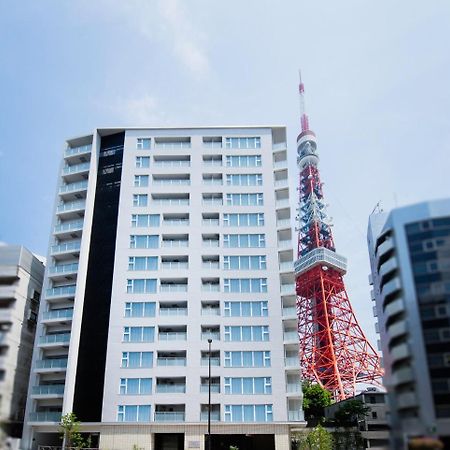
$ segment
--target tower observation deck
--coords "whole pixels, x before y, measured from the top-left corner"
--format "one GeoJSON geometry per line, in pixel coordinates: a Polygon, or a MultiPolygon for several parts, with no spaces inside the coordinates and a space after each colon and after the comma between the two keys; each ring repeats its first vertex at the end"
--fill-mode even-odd
{"type": "Polygon", "coordinates": [[[329,220],[327,215],[319,172],[316,136],[309,128],[309,121],[304,109],[304,86],[300,79],[299,89],[301,108],[301,132],[297,139],[297,163],[299,170],[298,240],[298,258],[295,264],[298,325],[300,344],[299,353],[302,379],[318,383],[332,393],[335,400],[341,400],[354,395],[357,383],[377,383],[382,374],[380,366],[379,356],[367,339],[358,323],[347,295],[343,279],[346,272],[346,258],[336,253],[329,220]]]}

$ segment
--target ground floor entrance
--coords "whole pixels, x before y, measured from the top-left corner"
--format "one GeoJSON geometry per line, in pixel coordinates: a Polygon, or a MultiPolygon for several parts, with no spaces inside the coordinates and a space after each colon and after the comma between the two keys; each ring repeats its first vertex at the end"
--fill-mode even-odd
{"type": "MultiPolygon", "coordinates": [[[[273,434],[257,434],[253,435],[249,434],[211,434],[211,450],[229,450],[231,446],[241,450],[275,450],[275,439],[273,434]]],[[[205,434],[205,449],[208,450],[208,436],[205,434]]]]}
{"type": "Polygon", "coordinates": [[[184,450],[184,433],[157,433],[154,435],[155,443],[155,450],[184,450]]]}

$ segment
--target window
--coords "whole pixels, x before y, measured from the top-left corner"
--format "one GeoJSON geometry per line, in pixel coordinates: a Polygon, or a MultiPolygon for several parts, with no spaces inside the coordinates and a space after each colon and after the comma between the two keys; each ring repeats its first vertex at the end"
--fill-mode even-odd
{"type": "Polygon", "coordinates": [[[263,193],[257,193],[253,194],[247,193],[232,194],[228,193],[226,196],[226,204],[234,206],[259,206],[263,205],[263,193]]]}
{"type": "Polygon", "coordinates": [[[127,293],[137,294],[144,293],[156,293],[157,279],[127,279],[127,293]]]}
{"type": "Polygon", "coordinates": [[[143,207],[147,206],[148,202],[148,195],[146,194],[134,194],[133,197],[133,206],[143,207]]]}
{"type": "Polygon", "coordinates": [[[133,214],[132,217],[131,222],[131,226],[134,227],[159,227],[160,225],[160,215],[158,214],[133,214]]]}
{"type": "Polygon", "coordinates": [[[125,302],[125,317],[155,317],[155,313],[156,307],[155,302],[125,302]]]}
{"type": "Polygon", "coordinates": [[[135,167],[138,168],[149,168],[150,166],[150,157],[144,156],[137,156],[135,162],[135,167]]]}
{"type": "Polygon", "coordinates": [[[152,388],[152,378],[120,378],[119,393],[122,395],[140,395],[151,394],[152,388]]]}
{"type": "Polygon", "coordinates": [[[225,405],[225,422],[273,422],[272,405],[270,404],[263,404],[261,405],[225,405]]]}
{"type": "Polygon", "coordinates": [[[240,394],[272,394],[271,377],[249,377],[237,378],[225,377],[224,384],[225,390],[225,394],[239,395],[240,394]]]}
{"type": "Polygon", "coordinates": [[[224,315],[227,317],[268,317],[268,301],[226,301],[224,304],[224,315]]]}
{"type": "Polygon", "coordinates": [[[149,176],[147,175],[135,175],[134,178],[134,187],[147,187],[149,184],[149,176]]]}
{"type": "Polygon", "coordinates": [[[267,278],[224,278],[224,292],[229,293],[256,293],[267,292],[267,278]]]}
{"type": "Polygon", "coordinates": [[[229,167],[257,167],[261,166],[261,155],[241,155],[237,156],[227,155],[226,158],[226,165],[229,167]]]}
{"type": "Polygon", "coordinates": [[[242,186],[257,186],[255,185],[262,186],[262,174],[229,174],[226,176],[227,180],[227,185],[242,186]]]}
{"type": "Polygon", "coordinates": [[[153,365],[153,352],[122,352],[121,367],[124,368],[151,368],[153,365]]]}
{"type": "Polygon", "coordinates": [[[269,326],[225,326],[225,341],[230,342],[230,341],[237,342],[254,342],[269,341],[269,326]]]}
{"type": "Polygon", "coordinates": [[[271,358],[270,351],[224,351],[224,357],[225,367],[270,367],[271,363],[271,358]]]}
{"type": "Polygon", "coordinates": [[[123,342],[154,342],[154,327],[124,327],[123,332],[123,342]]]}
{"type": "Polygon", "coordinates": [[[265,234],[224,234],[224,247],[231,248],[261,248],[265,247],[265,234]]]}
{"type": "Polygon", "coordinates": [[[148,257],[136,257],[132,256],[134,257],[129,257],[128,270],[132,271],[137,270],[145,270],[143,271],[152,270],[158,270],[158,257],[154,256],[148,257]]]}
{"type": "Polygon", "coordinates": [[[137,138],[136,144],[136,148],[139,149],[150,149],[151,139],[149,138],[137,138]]]}
{"type": "Polygon", "coordinates": [[[203,146],[206,148],[221,148],[222,146],[222,137],[218,136],[210,136],[206,137],[203,137],[203,146]]]}
{"type": "Polygon", "coordinates": [[[261,148],[261,137],[229,137],[225,138],[225,148],[242,149],[252,149],[261,148]]]}
{"type": "Polygon", "coordinates": [[[250,256],[244,255],[242,256],[223,256],[223,268],[226,270],[266,270],[266,255],[260,255],[250,256]]]}
{"type": "Polygon", "coordinates": [[[117,418],[118,422],[150,422],[150,417],[151,405],[118,405],[118,416],[117,418]]]}
{"type": "Polygon", "coordinates": [[[130,235],[130,248],[158,248],[159,244],[159,236],[157,235],[130,235]]]}
{"type": "Polygon", "coordinates": [[[254,226],[264,226],[264,213],[234,213],[230,214],[223,214],[223,226],[229,227],[230,226],[237,226],[241,227],[254,226]]]}

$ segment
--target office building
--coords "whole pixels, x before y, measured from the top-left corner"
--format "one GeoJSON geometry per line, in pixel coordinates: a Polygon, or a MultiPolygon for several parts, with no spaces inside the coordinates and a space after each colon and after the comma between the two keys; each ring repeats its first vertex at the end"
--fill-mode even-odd
{"type": "Polygon", "coordinates": [[[37,317],[44,273],[44,266],[42,262],[23,246],[0,244],[0,425],[0,448],[4,448],[7,441],[10,446],[20,439],[22,432],[31,362],[37,317]]]}
{"type": "Polygon", "coordinates": [[[291,429],[303,426],[293,265],[294,258],[285,127],[272,126],[195,128],[98,129],[92,134],[67,141],[61,166],[44,293],[34,354],[26,432],[22,444],[24,450],[43,445],[58,445],[57,426],[62,414],[74,412],[100,448],[125,449],[205,448],[209,403],[213,448],[253,445],[265,449],[289,450],[291,429]],[[207,400],[211,381],[211,403],[207,400]]]}
{"type": "Polygon", "coordinates": [[[373,286],[374,311],[378,319],[385,373],[384,383],[388,391],[392,434],[392,448],[406,448],[405,441],[415,436],[425,436],[438,437],[445,443],[446,447],[450,446],[450,200],[438,200],[395,209],[389,213],[375,213],[369,217],[368,240],[373,286]]]}

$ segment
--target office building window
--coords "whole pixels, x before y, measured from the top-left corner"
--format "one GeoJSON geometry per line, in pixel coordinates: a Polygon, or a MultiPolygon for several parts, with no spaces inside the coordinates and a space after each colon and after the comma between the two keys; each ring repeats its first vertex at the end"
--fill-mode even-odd
{"type": "Polygon", "coordinates": [[[261,137],[226,137],[225,140],[225,148],[242,149],[254,149],[261,148],[261,137]]]}
{"type": "Polygon", "coordinates": [[[225,405],[225,422],[273,422],[272,405],[268,404],[249,405],[243,404],[245,405],[225,405]]]}
{"type": "Polygon", "coordinates": [[[231,256],[225,255],[223,258],[223,266],[225,270],[266,270],[266,255],[261,255],[249,256],[245,255],[239,256],[231,256]]]}
{"type": "Polygon", "coordinates": [[[133,214],[132,217],[131,222],[131,226],[134,227],[159,227],[160,225],[160,215],[158,214],[133,214]]]}
{"type": "Polygon", "coordinates": [[[225,377],[224,381],[225,393],[226,394],[238,395],[242,394],[246,395],[263,394],[271,394],[272,392],[271,377],[236,377],[238,378],[225,377]]]}
{"type": "Polygon", "coordinates": [[[227,167],[259,167],[262,163],[261,159],[261,155],[241,155],[237,156],[231,155],[226,155],[226,163],[227,167]]]}
{"type": "Polygon", "coordinates": [[[150,422],[150,418],[151,406],[149,405],[118,405],[118,416],[117,418],[118,422],[150,422]]]}
{"type": "Polygon", "coordinates": [[[267,292],[267,278],[224,278],[224,292],[229,293],[260,293],[267,292]]]}
{"type": "Polygon", "coordinates": [[[138,168],[149,168],[150,166],[150,157],[144,156],[137,156],[135,162],[135,167],[138,168]]]}
{"type": "Polygon", "coordinates": [[[224,315],[227,317],[268,317],[268,301],[226,301],[224,304],[224,315]]]}
{"type": "Polygon", "coordinates": [[[135,294],[150,293],[156,293],[157,281],[156,279],[127,279],[127,293],[135,294]]]}
{"type": "Polygon", "coordinates": [[[151,143],[151,139],[149,138],[137,138],[136,144],[136,148],[139,149],[150,149],[151,143]]]}
{"type": "Polygon", "coordinates": [[[223,241],[224,239],[224,247],[229,248],[265,248],[265,234],[224,234],[223,241]]]}
{"type": "Polygon", "coordinates": [[[139,270],[147,271],[150,270],[158,270],[158,257],[154,256],[148,257],[137,257],[133,256],[129,257],[128,270],[132,271],[139,270]]]}
{"type": "Polygon", "coordinates": [[[156,306],[155,302],[125,302],[125,317],[155,317],[156,306]]]}
{"type": "Polygon", "coordinates": [[[122,395],[145,395],[151,394],[152,388],[152,378],[120,378],[119,393],[122,395]]]}
{"type": "Polygon", "coordinates": [[[262,178],[262,174],[228,174],[226,177],[227,185],[240,186],[261,186],[263,183],[262,178]]]}
{"type": "Polygon", "coordinates": [[[157,235],[130,235],[130,248],[158,248],[159,244],[159,236],[157,235]]]}
{"type": "Polygon", "coordinates": [[[134,187],[148,187],[149,183],[149,176],[147,175],[135,175],[134,178],[134,187]]]}
{"type": "Polygon", "coordinates": [[[123,327],[123,342],[154,342],[154,327],[123,327]]]}
{"type": "Polygon", "coordinates": [[[143,207],[147,206],[148,202],[148,195],[146,194],[133,194],[133,206],[142,207],[143,207]]]}
{"type": "Polygon", "coordinates": [[[264,226],[264,213],[234,213],[230,214],[223,214],[223,226],[229,227],[230,226],[237,226],[241,227],[254,226],[264,226]]]}
{"type": "Polygon", "coordinates": [[[225,326],[224,331],[225,341],[242,342],[260,342],[269,340],[269,326],[225,326]]]}
{"type": "Polygon", "coordinates": [[[121,367],[124,368],[151,368],[153,365],[153,352],[122,352],[121,367]]]}
{"type": "Polygon", "coordinates": [[[251,368],[270,367],[271,363],[271,358],[270,351],[224,351],[224,367],[246,367],[251,368]]]}
{"type": "Polygon", "coordinates": [[[230,194],[226,194],[226,204],[233,206],[259,206],[263,205],[263,193],[257,193],[253,194],[249,193],[242,193],[234,194],[228,193],[230,194]]]}

